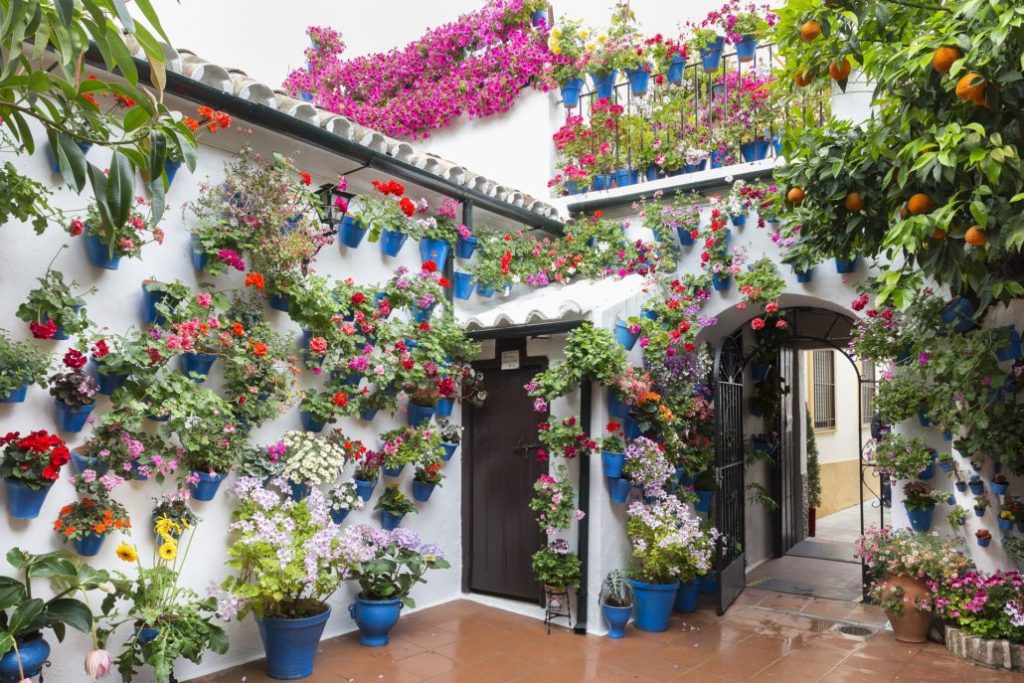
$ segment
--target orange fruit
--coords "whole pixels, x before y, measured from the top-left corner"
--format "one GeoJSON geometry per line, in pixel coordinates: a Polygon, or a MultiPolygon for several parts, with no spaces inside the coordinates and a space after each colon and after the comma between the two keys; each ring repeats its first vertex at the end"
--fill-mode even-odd
{"type": "Polygon", "coordinates": [[[987,238],[982,230],[977,226],[972,226],[965,232],[965,240],[969,245],[976,246],[984,246],[987,242],[987,238]]]}
{"type": "Polygon", "coordinates": [[[940,228],[936,228],[932,234],[932,238],[937,240],[941,240],[945,239],[947,235],[946,231],[940,228]]]}
{"type": "Polygon", "coordinates": [[[963,57],[963,53],[956,46],[941,46],[935,52],[932,60],[933,68],[940,73],[948,73],[954,63],[963,57]]]}
{"type": "Polygon", "coordinates": [[[794,76],[794,81],[797,86],[801,88],[808,86],[814,80],[814,73],[809,69],[805,68],[798,70],[794,76]]]}
{"type": "Polygon", "coordinates": [[[852,66],[848,59],[844,58],[840,61],[835,61],[830,64],[829,69],[829,73],[832,80],[839,82],[846,81],[849,77],[852,70],[852,66]]]}
{"type": "Polygon", "coordinates": [[[863,198],[859,192],[850,192],[847,196],[844,203],[847,210],[854,213],[862,210],[864,205],[863,198]]]}
{"type": "Polygon", "coordinates": [[[822,34],[821,25],[817,22],[813,20],[809,20],[802,25],[800,29],[800,35],[803,41],[810,43],[817,39],[822,34]]]}
{"type": "Polygon", "coordinates": [[[980,74],[974,73],[968,73],[959,80],[956,87],[956,94],[960,99],[971,102],[978,106],[984,106],[986,103],[985,91],[986,87],[986,82],[980,74]]]}
{"type": "Polygon", "coordinates": [[[802,203],[805,197],[804,189],[798,187],[794,187],[789,190],[787,197],[788,201],[794,205],[798,205],[802,203]]]}
{"type": "Polygon", "coordinates": [[[907,207],[910,213],[914,215],[920,215],[929,213],[932,208],[932,201],[928,195],[921,193],[917,193],[910,198],[907,204],[907,207]]]}

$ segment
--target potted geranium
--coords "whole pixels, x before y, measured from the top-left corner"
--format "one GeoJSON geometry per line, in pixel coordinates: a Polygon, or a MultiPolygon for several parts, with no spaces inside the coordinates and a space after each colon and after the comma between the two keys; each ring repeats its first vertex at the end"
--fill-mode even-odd
{"type": "Polygon", "coordinates": [[[624,477],[630,480],[633,485],[641,488],[647,497],[663,496],[669,481],[674,477],[675,469],[664,455],[663,447],[656,442],[646,437],[641,436],[626,445],[624,463],[622,472],[624,477]]]}
{"type": "Polygon", "coordinates": [[[359,497],[356,485],[353,481],[346,481],[331,489],[327,496],[327,503],[332,521],[336,524],[341,524],[351,511],[363,509],[364,501],[359,497]]]}
{"type": "Polygon", "coordinates": [[[283,464],[282,475],[290,483],[292,499],[298,501],[308,496],[311,487],[332,483],[336,480],[345,462],[345,451],[330,439],[320,438],[303,431],[288,431],[283,437],[282,442],[285,447],[281,460],[283,464]]]}
{"type": "Polygon", "coordinates": [[[346,568],[338,528],[331,520],[322,494],[315,488],[305,500],[297,502],[263,487],[261,481],[252,477],[238,479],[232,489],[239,499],[233,518],[231,543],[228,548],[228,563],[237,573],[223,581],[224,594],[219,601],[218,615],[224,619],[241,618],[251,613],[255,616],[266,654],[266,669],[271,678],[296,679],[311,675],[319,640],[332,611],[326,600],[338,589],[346,568]]]}
{"type": "Polygon", "coordinates": [[[386,530],[393,530],[398,528],[405,515],[419,512],[410,499],[401,492],[396,484],[390,484],[379,499],[374,509],[381,512],[382,527],[386,530]]]}
{"type": "Polygon", "coordinates": [[[451,246],[460,237],[457,229],[458,207],[458,202],[450,198],[445,198],[441,203],[435,216],[430,216],[416,220],[419,230],[421,258],[423,262],[431,261],[443,268],[447,260],[451,246]]]}
{"type": "Polygon", "coordinates": [[[104,415],[94,427],[89,438],[72,452],[72,462],[79,475],[88,469],[100,476],[110,471],[126,479],[147,480],[151,474],[159,473],[165,464],[158,439],[142,431],[137,417],[127,410],[117,410],[104,415]]]}
{"type": "Polygon", "coordinates": [[[438,418],[436,428],[443,452],[441,457],[445,462],[451,459],[461,443],[463,426],[452,422],[446,418],[438,418]]]}
{"type": "Polygon", "coordinates": [[[531,560],[533,574],[537,581],[543,585],[547,600],[559,600],[568,594],[568,590],[578,588],[581,580],[580,571],[580,560],[577,554],[571,551],[567,542],[563,539],[555,539],[533,554],[531,560]]]}
{"type": "Polygon", "coordinates": [[[415,471],[412,487],[413,497],[416,501],[425,502],[429,500],[435,488],[441,486],[444,476],[442,469],[442,463],[439,459],[435,461],[424,461],[418,464],[415,471]]]}
{"type": "Polygon", "coordinates": [[[30,341],[15,341],[10,338],[6,330],[0,330],[0,403],[23,403],[29,386],[34,385],[45,387],[46,375],[50,364],[51,354],[30,341]]]}
{"type": "Polygon", "coordinates": [[[77,553],[83,556],[91,557],[97,555],[107,534],[117,531],[128,531],[132,526],[126,509],[118,502],[105,495],[101,495],[96,498],[86,497],[79,501],[65,506],[61,509],[53,528],[64,542],[72,541],[77,553]]]}
{"type": "Polygon", "coordinates": [[[360,641],[364,646],[375,647],[388,645],[390,629],[397,623],[402,606],[415,607],[410,592],[417,583],[423,583],[426,572],[433,569],[445,569],[450,566],[437,546],[422,543],[416,534],[407,530],[384,532],[366,525],[356,525],[345,529],[343,536],[344,547],[352,549],[345,573],[359,584],[360,591],[354,604],[350,605],[349,611],[360,630],[360,641]]]}
{"type": "Polygon", "coordinates": [[[603,472],[606,477],[613,479],[621,478],[623,474],[623,467],[625,459],[625,444],[621,424],[613,421],[606,425],[607,436],[601,439],[602,459],[603,472]]]}
{"type": "MultiPolygon", "coordinates": [[[[84,225],[85,240],[90,262],[94,267],[117,271],[121,257],[140,258],[143,245],[155,242],[162,245],[164,237],[163,229],[151,224],[152,220],[143,213],[142,209],[149,209],[149,203],[142,197],[136,197],[134,202],[128,206],[121,207],[122,211],[117,215],[104,199],[89,204],[84,225]]],[[[80,219],[73,219],[67,228],[72,236],[82,234],[83,226],[80,219]]]]}
{"type": "Polygon", "coordinates": [[[416,211],[416,205],[411,199],[405,196],[405,186],[397,180],[384,181],[372,181],[376,194],[359,196],[350,203],[351,218],[369,232],[369,242],[376,242],[383,237],[381,244],[383,253],[387,256],[397,256],[412,228],[410,222],[416,211]]]}
{"type": "Polygon", "coordinates": [[[93,377],[85,373],[83,369],[87,362],[86,356],[73,347],[64,354],[63,361],[66,370],[53,375],[49,378],[50,394],[55,398],[57,425],[61,431],[76,433],[82,430],[94,406],[99,387],[93,377]]]}
{"type": "Polygon", "coordinates": [[[0,444],[3,448],[3,458],[0,462],[0,475],[5,481],[7,503],[9,514],[15,519],[33,519],[38,517],[42,505],[51,486],[59,477],[61,468],[70,460],[70,452],[62,439],[43,430],[38,430],[23,437],[16,431],[0,437],[0,444]]]}
{"type": "Polygon", "coordinates": [[[603,582],[600,600],[602,608],[602,614],[609,627],[608,637],[616,639],[624,637],[624,629],[629,620],[633,606],[633,592],[627,580],[625,573],[618,569],[610,571],[603,582]]]}
{"type": "Polygon", "coordinates": [[[74,294],[72,288],[77,287],[77,283],[65,283],[62,272],[53,270],[52,261],[45,274],[37,279],[41,286],[30,291],[27,300],[19,306],[16,313],[17,317],[27,323],[34,338],[41,339],[66,340],[71,335],[80,333],[89,327],[90,322],[86,316],[85,301],[80,294],[74,294]]]}
{"type": "Polygon", "coordinates": [[[935,451],[926,446],[923,440],[917,437],[906,437],[895,432],[889,432],[880,439],[873,442],[867,452],[867,459],[878,471],[883,472],[894,480],[899,479],[903,480],[919,478],[930,479],[929,472],[934,476],[934,465],[937,455],[935,451]]]}
{"type": "Polygon", "coordinates": [[[383,456],[383,472],[386,476],[395,477],[400,475],[405,466],[423,461],[438,458],[440,449],[440,440],[436,431],[428,427],[415,428],[407,427],[392,430],[381,434],[381,452],[383,456]]]}
{"type": "Polygon", "coordinates": [[[231,406],[233,416],[239,425],[251,429],[282,414],[291,403],[295,394],[294,385],[299,371],[295,356],[291,352],[291,337],[276,332],[264,322],[247,328],[239,323],[230,325],[233,334],[240,332],[236,337],[240,341],[224,351],[222,392],[231,406]]]}
{"type": "Polygon", "coordinates": [[[946,498],[944,494],[935,492],[928,484],[918,481],[906,483],[903,488],[904,498],[903,502],[913,529],[920,532],[925,532],[931,529],[935,504],[946,498]]]}
{"type": "Polygon", "coordinates": [[[356,467],[352,477],[357,489],[358,495],[364,502],[369,500],[380,477],[380,471],[383,461],[383,455],[379,452],[367,450],[356,458],[356,467]]]}

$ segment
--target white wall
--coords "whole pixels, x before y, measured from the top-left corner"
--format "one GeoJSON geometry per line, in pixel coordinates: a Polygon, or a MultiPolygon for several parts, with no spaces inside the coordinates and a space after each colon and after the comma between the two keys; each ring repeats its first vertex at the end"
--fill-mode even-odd
{"type": "MultiPolygon", "coordinates": [[[[51,226],[42,237],[35,236],[31,227],[11,220],[2,229],[3,248],[0,252],[0,326],[12,330],[14,338],[30,338],[26,325],[15,317],[15,312],[62,243],[71,243],[56,265],[68,281],[75,280],[84,289],[95,285],[99,292],[86,296],[89,319],[116,334],[139,324],[140,284],[147,276],[167,281],[178,278],[194,286],[197,280],[188,256],[188,220],[182,220],[182,204],[196,197],[198,183],[207,178],[216,183],[223,175],[223,163],[230,153],[211,147],[203,147],[195,175],[181,170],[169,194],[167,214],[161,223],[167,234],[166,244],[145,246],[142,260],[122,259],[119,271],[96,270],[88,264],[82,236],[73,240],[58,226],[51,226]]],[[[402,525],[421,533],[425,540],[441,545],[453,568],[429,574],[427,585],[417,587],[412,594],[420,607],[447,601],[459,595],[461,571],[461,451],[445,466],[446,480],[427,503],[418,505],[421,513],[408,516],[402,525]]],[[[224,483],[214,502],[193,504],[202,519],[182,581],[203,595],[211,581],[220,581],[229,573],[224,564],[227,530],[233,502],[226,492],[234,477],[224,483]]],[[[20,521],[0,512],[0,556],[15,545],[37,553],[63,548],[51,525],[61,507],[75,499],[69,464],[51,490],[38,520],[20,521]]],[[[377,245],[364,244],[356,251],[334,245],[324,248],[315,264],[317,272],[337,279],[352,277],[365,284],[386,280],[398,264],[417,269],[420,262],[417,247],[409,242],[397,259],[383,259],[377,245]]],[[[180,662],[176,673],[183,679],[263,656],[254,619],[228,625],[231,648],[225,656],[208,655],[200,667],[180,662]]],[[[44,429],[56,433],[53,399],[43,390],[33,386],[25,404],[0,404],[0,433],[44,429]]],[[[298,166],[313,173],[317,182],[329,182],[349,163],[260,131],[245,139],[264,152],[275,150],[296,155],[298,166]]],[[[147,522],[153,499],[173,488],[150,481],[124,485],[113,496],[127,506],[136,527],[130,539],[148,559],[152,544],[147,522]]],[[[73,631],[62,646],[47,635],[55,649],[47,679],[54,681],[82,681],[81,666],[90,641],[73,631]]],[[[404,412],[392,418],[380,413],[372,425],[345,418],[337,425],[372,448],[379,447],[378,433],[405,423],[404,412]]],[[[355,629],[346,609],[354,595],[353,585],[347,583],[330,601],[333,613],[325,634],[331,636],[355,629]]],[[[253,434],[252,443],[267,444],[277,440],[286,430],[301,429],[297,410],[292,410],[280,419],[267,423],[253,434]]],[[[56,182],[41,151],[31,158],[15,159],[19,169],[44,182],[56,182]]],[[[90,561],[96,567],[127,570],[112,554],[119,540],[115,535],[107,539],[100,556],[90,561]]],[[[89,193],[79,198],[60,188],[54,204],[76,213],[85,208],[89,193]]],[[[351,514],[346,522],[379,525],[379,515],[371,510],[383,486],[379,484],[373,499],[363,511],[351,514]]],[[[231,131],[207,139],[234,150],[243,139],[231,131]]],[[[270,311],[268,319],[282,330],[299,331],[286,314],[270,311]]],[[[241,273],[216,278],[218,289],[242,288],[241,273]]],[[[71,342],[34,342],[54,349],[56,362],[71,342]]],[[[72,448],[87,439],[88,428],[82,434],[62,434],[72,448]]],[[[89,158],[102,167],[108,151],[94,148],[89,158]]],[[[409,495],[412,471],[407,467],[400,480],[402,489],[409,495]]],[[[98,416],[109,409],[109,399],[101,396],[93,415],[98,416]]],[[[218,388],[219,370],[216,365],[205,387],[218,388]]],[[[147,669],[135,679],[143,683],[152,679],[147,669]]],[[[108,648],[115,652],[121,643],[115,634],[108,648]]],[[[0,560],[0,573],[8,574],[12,569],[0,560]]]]}
{"type": "MultiPolygon", "coordinates": [[[[814,431],[819,453],[819,463],[824,464],[859,459],[857,430],[862,432],[865,443],[870,437],[870,425],[862,423],[859,416],[857,398],[860,388],[856,370],[847,357],[837,351],[831,351],[834,357],[835,379],[835,405],[836,425],[834,429],[819,429],[814,431]]],[[[809,393],[812,379],[812,352],[801,354],[801,381],[809,393]]],[[[808,392],[808,405],[813,411],[813,400],[808,392]]]]}

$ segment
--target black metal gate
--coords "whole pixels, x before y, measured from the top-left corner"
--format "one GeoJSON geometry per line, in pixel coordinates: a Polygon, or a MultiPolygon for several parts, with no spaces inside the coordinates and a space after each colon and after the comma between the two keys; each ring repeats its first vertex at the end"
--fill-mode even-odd
{"type": "Polygon", "coordinates": [[[779,504],[776,545],[776,555],[781,557],[804,538],[803,514],[803,480],[801,474],[801,453],[803,410],[799,403],[799,393],[797,385],[799,378],[798,351],[789,345],[778,348],[780,405],[778,430],[780,435],[780,447],[776,452],[780,485],[777,500],[779,504]]]}
{"type": "Polygon", "coordinates": [[[745,588],[745,554],[744,550],[745,514],[744,445],[743,422],[744,415],[743,384],[742,331],[726,339],[717,351],[714,365],[715,409],[716,430],[715,459],[716,497],[714,524],[723,535],[716,554],[716,568],[718,576],[717,613],[722,616],[745,588]]]}

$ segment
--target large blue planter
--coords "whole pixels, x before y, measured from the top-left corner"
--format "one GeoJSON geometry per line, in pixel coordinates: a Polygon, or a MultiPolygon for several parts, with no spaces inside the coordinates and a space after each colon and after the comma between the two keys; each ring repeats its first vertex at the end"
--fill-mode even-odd
{"type": "Polygon", "coordinates": [[[584,85],[584,80],[581,78],[576,78],[561,84],[560,89],[564,105],[569,108],[574,108],[579,106],[580,94],[584,85]]]}
{"type": "Polygon", "coordinates": [[[98,555],[107,534],[98,534],[90,532],[83,536],[74,540],[73,544],[77,553],[84,557],[93,557],[98,555]]]}
{"type": "Polygon", "coordinates": [[[592,189],[595,191],[607,190],[611,188],[614,178],[613,174],[594,174],[592,181],[592,189]]]}
{"type": "Polygon", "coordinates": [[[976,310],[973,303],[962,297],[957,297],[948,303],[942,310],[940,314],[943,321],[949,324],[954,324],[958,332],[966,332],[977,325],[973,319],[976,310]]]}
{"type": "Polygon", "coordinates": [[[191,485],[191,494],[193,499],[202,502],[209,502],[215,497],[221,483],[227,476],[227,473],[217,473],[211,474],[207,472],[198,471],[194,470],[193,473],[199,477],[199,481],[191,485]]]}
{"type": "Polygon", "coordinates": [[[923,509],[908,509],[906,510],[912,529],[918,532],[926,532],[930,530],[933,522],[934,506],[923,509]]]}
{"type": "Polygon", "coordinates": [[[110,396],[119,388],[124,385],[127,379],[127,375],[105,375],[101,373],[97,364],[93,361],[91,364],[91,373],[95,379],[99,387],[99,393],[103,395],[110,396]]]}
{"type": "Polygon", "coordinates": [[[725,39],[721,36],[717,38],[716,42],[700,50],[702,66],[705,72],[712,72],[716,71],[720,68],[725,39]]]}
{"type": "Polygon", "coordinates": [[[397,515],[385,510],[381,510],[381,525],[384,530],[392,530],[397,529],[400,525],[404,515],[397,515]]]}
{"type": "Polygon", "coordinates": [[[0,403],[21,403],[25,401],[29,384],[26,384],[21,387],[10,391],[0,399],[0,403]]]}
{"type": "Polygon", "coordinates": [[[749,62],[755,59],[758,43],[756,35],[746,35],[735,46],[737,56],[740,62],[749,62]]]}
{"type": "Polygon", "coordinates": [[[440,270],[445,267],[450,249],[450,245],[443,240],[437,239],[422,239],[419,244],[422,262],[432,261],[440,270]]]}
{"type": "Polygon", "coordinates": [[[402,603],[400,599],[386,600],[367,600],[357,596],[356,602],[348,607],[350,615],[360,629],[360,644],[369,647],[379,647],[387,645],[389,641],[389,633],[398,621],[402,607],[402,603]]]}
{"type": "Polygon", "coordinates": [[[198,382],[202,382],[206,379],[213,364],[216,360],[217,356],[213,354],[197,353],[183,353],[180,357],[180,361],[182,370],[186,375],[198,382]]]}
{"type": "Polygon", "coordinates": [[[636,343],[639,337],[639,332],[635,333],[631,332],[627,323],[621,320],[617,320],[615,326],[614,334],[616,341],[628,351],[632,350],[636,343]]]}
{"type": "Polygon", "coordinates": [[[384,229],[381,234],[381,248],[384,255],[390,257],[394,257],[398,255],[402,248],[407,238],[406,233],[384,229]]]}
{"type": "Polygon", "coordinates": [[[203,249],[201,242],[197,236],[193,235],[190,240],[190,259],[194,269],[197,271],[204,271],[208,263],[208,255],[203,249]]]}
{"type": "Polygon", "coordinates": [[[77,433],[83,429],[89,416],[94,408],[94,404],[89,404],[73,409],[59,399],[55,400],[56,412],[56,421],[59,430],[64,432],[77,433]]]}
{"type": "Polygon", "coordinates": [[[598,99],[612,99],[614,92],[614,87],[618,71],[614,70],[608,74],[602,75],[594,74],[590,74],[598,99]]]}
{"type": "Polygon", "coordinates": [[[357,490],[357,495],[365,502],[369,501],[376,486],[377,480],[368,481],[359,479],[353,479],[357,490]]]}
{"type": "Polygon", "coordinates": [[[686,63],[685,58],[679,55],[675,55],[669,67],[666,77],[669,83],[677,84],[682,82],[686,63]]]}
{"type": "Polygon", "coordinates": [[[456,255],[462,259],[471,259],[478,243],[478,238],[472,235],[467,238],[459,237],[456,244],[456,255]]]}
{"type": "Polygon", "coordinates": [[[455,399],[453,398],[439,398],[436,409],[437,416],[442,417],[451,417],[454,409],[455,399]]]}
{"type": "Polygon", "coordinates": [[[1002,361],[1016,360],[1022,356],[1021,334],[1016,329],[1014,325],[1004,326],[994,331],[1005,341],[1004,346],[996,352],[997,360],[1002,361]]]}
{"type": "Polygon", "coordinates": [[[728,275],[724,277],[717,274],[712,276],[712,282],[713,286],[716,291],[727,291],[731,288],[732,282],[732,276],[728,275]]]}
{"type": "Polygon", "coordinates": [[[341,524],[345,520],[351,510],[346,509],[336,510],[331,509],[330,514],[331,518],[334,524],[341,524]]]}
{"type": "Polygon", "coordinates": [[[108,245],[97,236],[87,232],[85,238],[88,256],[92,266],[97,268],[109,270],[117,270],[119,266],[120,256],[112,256],[109,249],[108,245]]]}
{"type": "Polygon", "coordinates": [[[650,74],[644,66],[639,68],[626,70],[626,74],[629,82],[630,91],[633,96],[640,96],[646,94],[649,88],[650,74]]]}
{"type": "Polygon", "coordinates": [[[610,416],[623,420],[629,415],[629,408],[613,391],[609,391],[607,396],[608,410],[610,416]]]}
{"type": "Polygon", "coordinates": [[[435,411],[434,406],[423,406],[410,402],[407,407],[407,422],[410,427],[418,427],[430,421],[435,411]]]}
{"type": "Polygon", "coordinates": [[[604,450],[602,452],[602,463],[604,475],[609,478],[621,478],[625,455],[622,453],[616,453],[604,450]]]}
{"type": "Polygon", "coordinates": [[[443,453],[442,456],[442,460],[447,462],[451,460],[459,446],[460,445],[456,443],[452,443],[442,442],[443,453]]]}
{"type": "Polygon", "coordinates": [[[696,613],[701,581],[699,577],[685,582],[681,582],[677,591],[673,607],[674,611],[682,613],[696,613]]]}
{"type": "Polygon", "coordinates": [[[300,418],[303,430],[308,432],[319,433],[324,429],[325,423],[318,420],[311,414],[305,411],[300,411],[300,418]]]}
{"type": "Polygon", "coordinates": [[[348,248],[358,248],[367,233],[367,229],[362,226],[362,224],[351,216],[345,216],[342,221],[341,232],[341,243],[348,248]]]}
{"type": "Polygon", "coordinates": [[[835,259],[835,266],[838,274],[851,274],[856,272],[859,262],[859,255],[850,260],[838,258],[835,259]]]}
{"type": "Polygon", "coordinates": [[[81,455],[75,451],[71,451],[71,461],[74,471],[79,474],[88,469],[95,471],[100,477],[109,471],[109,465],[106,463],[100,463],[98,458],[94,457],[87,457],[81,455]]]}
{"type": "Polygon", "coordinates": [[[12,478],[5,478],[5,484],[6,496],[9,515],[17,519],[34,519],[38,517],[42,506],[49,491],[50,485],[38,490],[31,488],[12,478]]]}
{"type": "Polygon", "coordinates": [[[427,502],[431,496],[436,486],[435,484],[414,480],[412,484],[412,492],[414,500],[421,502],[427,502]]]}
{"type": "Polygon", "coordinates": [[[623,638],[625,634],[624,629],[628,622],[632,613],[632,606],[614,606],[602,603],[602,615],[609,627],[608,637],[615,639],[623,638]]]}
{"type": "Polygon", "coordinates": [[[812,282],[813,276],[813,268],[806,271],[802,271],[794,270],[795,275],[797,283],[806,284],[812,282]]]}
{"type": "Polygon", "coordinates": [[[18,639],[18,651],[17,656],[13,648],[0,657],[0,683],[15,683],[22,680],[21,672],[26,678],[33,679],[40,674],[50,654],[50,647],[44,638],[38,635],[24,640],[18,639]]]}
{"type": "Polygon", "coordinates": [[[310,676],[313,671],[315,657],[325,625],[332,613],[328,607],[324,612],[315,616],[301,619],[291,619],[271,618],[257,619],[257,623],[266,654],[266,672],[272,678],[283,680],[294,680],[310,676]]]}
{"type": "Polygon", "coordinates": [[[609,488],[609,494],[612,501],[616,503],[622,504],[626,502],[631,488],[631,483],[628,479],[618,478],[608,478],[609,488]]]}
{"type": "Polygon", "coordinates": [[[629,582],[634,592],[634,625],[640,630],[652,632],[663,632],[667,630],[679,582],[668,584],[649,584],[630,579],[629,582]]]}
{"type": "Polygon", "coordinates": [[[706,513],[710,513],[714,494],[714,490],[704,490],[698,489],[695,490],[698,500],[695,506],[696,512],[706,513]]]}
{"type": "Polygon", "coordinates": [[[760,139],[752,142],[742,143],[740,147],[741,155],[746,162],[752,162],[767,159],[770,147],[769,141],[765,139],[760,139]]]}
{"type": "Polygon", "coordinates": [[[472,273],[456,272],[454,275],[454,289],[455,297],[462,300],[468,300],[472,294],[475,282],[472,273]]]}

